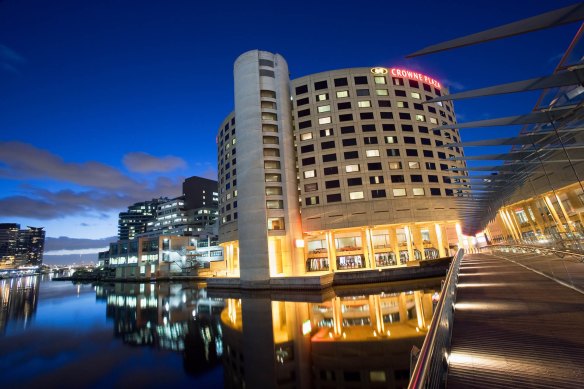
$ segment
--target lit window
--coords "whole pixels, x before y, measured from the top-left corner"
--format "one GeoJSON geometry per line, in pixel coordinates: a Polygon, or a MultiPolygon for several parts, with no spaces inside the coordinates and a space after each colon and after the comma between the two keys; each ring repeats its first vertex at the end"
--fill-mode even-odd
{"type": "Polygon", "coordinates": [[[416,196],[423,196],[425,193],[423,188],[413,188],[413,195],[416,196]]]}
{"type": "Polygon", "coordinates": [[[269,209],[282,209],[283,207],[283,200],[267,200],[266,203],[266,207],[269,209]]]}
{"type": "Polygon", "coordinates": [[[431,117],[430,119],[430,123],[434,124],[438,124],[438,122],[436,118],[431,117]]]}
{"type": "Polygon", "coordinates": [[[320,135],[321,137],[325,137],[333,135],[334,133],[333,129],[323,129],[325,130],[320,130],[320,135]]]}
{"type": "Polygon", "coordinates": [[[309,140],[313,138],[313,134],[310,132],[306,132],[308,133],[304,133],[300,135],[300,139],[304,141],[305,140],[309,140]]]}
{"type": "Polygon", "coordinates": [[[416,114],[415,117],[415,119],[416,121],[425,122],[426,120],[425,116],[420,114],[416,114]]]}
{"type": "Polygon", "coordinates": [[[359,165],[358,164],[356,165],[347,165],[346,168],[346,172],[357,172],[361,169],[359,169],[359,165]]]}
{"type": "Polygon", "coordinates": [[[281,195],[282,193],[282,188],[280,187],[266,187],[265,191],[267,196],[272,195],[281,195]]]}
{"type": "Polygon", "coordinates": [[[319,118],[319,124],[330,124],[331,122],[331,118],[332,117],[329,116],[325,117],[319,118]]]}
{"type": "Polygon", "coordinates": [[[267,169],[280,169],[280,162],[278,161],[264,161],[264,167],[267,169]]]}
{"type": "Polygon", "coordinates": [[[307,170],[309,171],[304,171],[303,176],[304,174],[304,178],[312,178],[316,176],[316,170],[307,170]]]}
{"type": "Polygon", "coordinates": [[[389,94],[388,90],[386,89],[376,89],[376,95],[379,96],[388,96],[389,94]]]}
{"type": "Polygon", "coordinates": [[[411,97],[415,99],[421,99],[421,95],[419,93],[415,92],[411,92],[411,97]]]}
{"type": "Polygon", "coordinates": [[[366,150],[366,156],[369,157],[379,157],[379,150],[366,150]]]}
{"type": "Polygon", "coordinates": [[[401,162],[390,162],[389,165],[389,169],[392,170],[397,170],[402,168],[401,162]]]}
{"type": "Polygon", "coordinates": [[[410,169],[420,169],[420,163],[418,162],[408,162],[408,165],[410,169]]]}
{"type": "Polygon", "coordinates": [[[390,144],[397,143],[397,137],[393,136],[385,136],[385,143],[390,144]]]}
{"type": "Polygon", "coordinates": [[[371,107],[371,101],[367,100],[365,101],[359,101],[358,103],[358,107],[362,108],[366,108],[371,107]]]}
{"type": "Polygon", "coordinates": [[[376,76],[375,78],[374,76],[375,83],[378,84],[386,84],[386,78],[383,76],[376,76]]]}
{"type": "Polygon", "coordinates": [[[406,190],[403,188],[397,188],[393,189],[393,195],[396,197],[401,197],[406,196],[406,190]]]}
{"type": "Polygon", "coordinates": [[[337,98],[344,98],[349,97],[349,92],[346,90],[342,90],[344,91],[337,91],[336,94],[337,98]]]}
{"type": "Polygon", "coordinates": [[[330,112],[331,108],[330,109],[330,105],[323,105],[325,106],[321,106],[317,108],[319,113],[330,112]]]}
{"type": "Polygon", "coordinates": [[[328,100],[328,93],[323,93],[325,94],[320,94],[316,96],[316,100],[319,101],[323,101],[328,100]]]}
{"type": "Polygon", "coordinates": [[[359,191],[357,192],[351,192],[350,191],[349,196],[351,200],[362,199],[364,198],[364,193],[363,191],[359,191]]]}
{"type": "Polygon", "coordinates": [[[406,103],[402,101],[398,101],[397,103],[397,107],[400,108],[405,108],[407,107],[406,103]]]}
{"type": "Polygon", "coordinates": [[[283,230],[284,228],[284,218],[269,218],[267,219],[268,229],[271,230],[283,230]]]}

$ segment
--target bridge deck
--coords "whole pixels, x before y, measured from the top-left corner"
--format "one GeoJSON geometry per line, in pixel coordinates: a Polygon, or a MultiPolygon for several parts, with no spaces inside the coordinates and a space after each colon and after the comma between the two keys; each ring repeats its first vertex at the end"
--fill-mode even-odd
{"type": "Polygon", "coordinates": [[[447,388],[575,388],[584,386],[584,295],[523,267],[504,259],[502,253],[494,254],[467,254],[462,260],[459,279],[447,384],[447,388]]]}

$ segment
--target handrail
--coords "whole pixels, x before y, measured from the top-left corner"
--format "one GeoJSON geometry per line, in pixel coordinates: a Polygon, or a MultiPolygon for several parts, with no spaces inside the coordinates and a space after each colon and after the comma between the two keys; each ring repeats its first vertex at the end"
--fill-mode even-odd
{"type": "Polygon", "coordinates": [[[512,247],[510,248],[516,247],[522,249],[534,250],[538,250],[542,252],[547,252],[555,254],[558,253],[567,256],[574,256],[578,257],[582,261],[584,261],[584,254],[582,253],[570,251],[554,249],[540,246],[530,245],[510,244],[504,243],[502,244],[495,244],[487,246],[481,247],[481,249],[485,248],[486,249],[490,249],[502,247],[512,247]]]}
{"type": "Polygon", "coordinates": [[[454,303],[456,299],[456,287],[460,265],[464,253],[464,249],[459,249],[453,258],[452,262],[446,277],[445,282],[432,319],[430,327],[418,356],[418,358],[407,389],[435,388],[444,387],[445,380],[448,367],[447,360],[448,351],[450,347],[453,319],[454,307],[454,303]]]}

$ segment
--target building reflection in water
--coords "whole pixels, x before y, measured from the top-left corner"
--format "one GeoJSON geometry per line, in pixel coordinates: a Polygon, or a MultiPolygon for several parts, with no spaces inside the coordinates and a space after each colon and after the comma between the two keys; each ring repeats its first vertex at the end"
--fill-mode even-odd
{"type": "Polygon", "coordinates": [[[182,353],[184,369],[188,374],[197,375],[219,365],[223,351],[221,327],[219,317],[224,307],[223,299],[209,298],[205,289],[199,288],[195,285],[159,283],[160,284],[116,284],[96,286],[96,298],[107,302],[107,317],[114,321],[114,335],[122,339],[127,345],[153,347],[163,350],[168,350],[182,353]]]}
{"type": "Polygon", "coordinates": [[[39,297],[39,290],[40,276],[30,276],[0,280],[0,335],[4,335],[9,324],[18,327],[27,328],[29,325],[36,311],[39,297]]]}
{"type": "Polygon", "coordinates": [[[415,284],[387,285],[371,287],[366,291],[336,290],[324,295],[286,296],[231,296],[241,298],[227,298],[221,317],[223,327],[225,388],[254,387],[279,387],[324,388],[343,387],[392,388],[407,387],[410,368],[410,352],[413,346],[421,347],[431,320],[440,285],[440,280],[415,284]]]}

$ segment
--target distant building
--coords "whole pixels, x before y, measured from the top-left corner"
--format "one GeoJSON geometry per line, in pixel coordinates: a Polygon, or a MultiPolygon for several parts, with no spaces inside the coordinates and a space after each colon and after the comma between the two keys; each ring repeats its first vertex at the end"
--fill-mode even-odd
{"type": "Polygon", "coordinates": [[[145,232],[147,227],[147,223],[155,219],[156,217],[156,210],[159,204],[168,201],[166,197],[149,201],[139,202],[129,206],[127,211],[119,213],[118,228],[118,236],[119,240],[131,240],[136,238],[136,236],[145,232]]]}
{"type": "Polygon", "coordinates": [[[2,223],[0,226],[0,266],[4,267],[25,266],[37,266],[42,264],[44,247],[45,233],[42,227],[32,227],[28,226],[27,229],[20,229],[20,224],[12,223],[2,223]]]}

